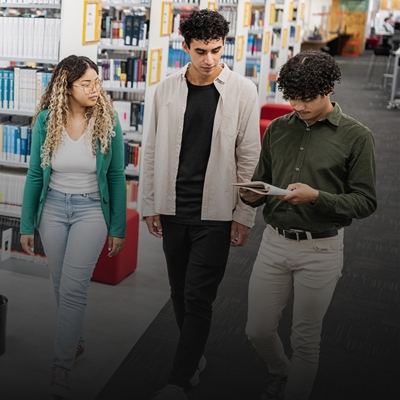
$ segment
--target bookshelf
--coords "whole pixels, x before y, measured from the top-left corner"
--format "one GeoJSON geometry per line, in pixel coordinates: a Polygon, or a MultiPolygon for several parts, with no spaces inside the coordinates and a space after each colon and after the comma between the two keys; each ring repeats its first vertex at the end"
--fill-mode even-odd
{"type": "Polygon", "coordinates": [[[252,2],[252,20],[253,24],[249,30],[249,42],[247,43],[246,60],[246,76],[253,80],[258,87],[259,98],[260,106],[266,103],[284,103],[281,92],[277,91],[276,85],[275,81],[280,68],[287,60],[300,51],[302,33],[304,18],[305,0],[298,0],[294,1],[286,0],[269,0],[261,1],[257,0],[252,2]]]}
{"type": "MultiPolygon", "coordinates": [[[[128,185],[135,184],[140,181],[141,157],[146,140],[146,134],[149,124],[154,93],[158,82],[167,76],[167,71],[169,36],[163,33],[163,29],[172,21],[172,6],[170,10],[170,20],[163,15],[161,11],[168,12],[171,2],[159,0],[153,0],[145,3],[137,1],[127,2],[103,2],[102,39],[98,47],[98,54],[97,61],[102,71],[103,87],[109,94],[119,115],[124,134],[128,161],[125,172],[127,177],[128,185]],[[118,24],[124,33],[124,37],[113,35],[112,27],[118,24]],[[130,18],[132,18],[132,26],[136,25],[138,19],[139,29],[138,34],[130,34],[131,25],[130,18]],[[140,113],[138,117],[134,112],[140,104],[140,113]],[[129,115],[129,121],[124,121],[124,115],[129,115]],[[113,74],[108,74],[113,70],[113,74]]],[[[140,185],[133,190],[138,190],[136,199],[130,202],[135,204],[139,213],[141,209],[141,189],[140,185]]]]}

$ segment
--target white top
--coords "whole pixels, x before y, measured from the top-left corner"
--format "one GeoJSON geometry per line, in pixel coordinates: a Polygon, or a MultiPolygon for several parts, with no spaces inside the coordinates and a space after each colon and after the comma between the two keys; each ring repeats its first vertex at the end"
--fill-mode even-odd
{"type": "Polygon", "coordinates": [[[59,147],[56,154],[52,156],[52,169],[50,177],[49,187],[62,193],[77,194],[91,193],[98,191],[98,186],[96,170],[96,157],[92,155],[91,144],[91,137],[87,129],[81,137],[75,141],[71,139],[64,128],[62,142],[59,147]]]}

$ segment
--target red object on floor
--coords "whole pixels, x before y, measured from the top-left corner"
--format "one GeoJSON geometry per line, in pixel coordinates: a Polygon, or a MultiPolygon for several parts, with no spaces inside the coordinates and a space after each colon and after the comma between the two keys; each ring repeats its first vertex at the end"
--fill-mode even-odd
{"type": "Polygon", "coordinates": [[[380,37],[370,37],[366,39],[366,49],[372,49],[376,48],[379,44],[381,39],[380,37]]]}
{"type": "Polygon", "coordinates": [[[139,215],[137,211],[132,209],[127,209],[127,221],[125,245],[123,251],[112,257],[108,257],[108,238],[107,238],[95,268],[91,279],[95,281],[115,285],[120,282],[135,270],[137,266],[139,227],[139,215]]]}
{"type": "Polygon", "coordinates": [[[261,142],[267,128],[273,119],[289,113],[294,110],[292,106],[288,104],[267,103],[262,106],[260,116],[260,136],[261,142]]]}

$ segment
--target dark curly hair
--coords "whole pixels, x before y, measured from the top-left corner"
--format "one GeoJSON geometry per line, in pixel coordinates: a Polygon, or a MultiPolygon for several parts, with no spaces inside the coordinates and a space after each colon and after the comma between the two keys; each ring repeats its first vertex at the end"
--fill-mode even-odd
{"type": "Polygon", "coordinates": [[[179,29],[185,41],[189,48],[192,40],[203,40],[206,44],[213,40],[225,39],[229,31],[229,23],[219,12],[206,9],[201,9],[190,14],[189,17],[181,22],[179,29]]]}
{"type": "Polygon", "coordinates": [[[308,50],[299,53],[292,58],[281,67],[277,80],[278,90],[282,91],[284,100],[296,100],[307,101],[316,99],[320,95],[323,97],[332,92],[335,82],[340,82],[341,72],[334,58],[327,53],[320,51],[312,50],[308,50]]]}

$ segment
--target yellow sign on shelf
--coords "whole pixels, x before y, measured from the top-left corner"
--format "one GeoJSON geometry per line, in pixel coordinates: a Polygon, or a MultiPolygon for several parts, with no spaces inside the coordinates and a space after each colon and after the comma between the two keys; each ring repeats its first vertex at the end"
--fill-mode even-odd
{"type": "Polygon", "coordinates": [[[173,7],[173,3],[171,2],[162,2],[161,24],[160,25],[160,36],[168,36],[172,33],[172,29],[173,7]]]}
{"type": "Polygon", "coordinates": [[[282,31],[282,48],[284,48],[288,45],[287,44],[288,28],[284,28],[282,31]]]}
{"type": "Polygon", "coordinates": [[[242,60],[243,56],[244,48],[244,35],[240,35],[242,36],[238,36],[236,40],[236,61],[238,61],[242,60]]]}
{"type": "Polygon", "coordinates": [[[214,11],[217,11],[217,3],[215,2],[208,2],[207,9],[214,11]]]}
{"type": "Polygon", "coordinates": [[[270,47],[271,35],[270,31],[265,31],[264,36],[264,46],[263,50],[264,54],[268,52],[270,47]]]}
{"type": "Polygon", "coordinates": [[[252,3],[250,2],[245,2],[244,5],[244,14],[243,23],[243,27],[247,27],[251,25],[251,19],[252,3]]]}
{"type": "Polygon", "coordinates": [[[150,60],[148,83],[150,85],[156,83],[160,81],[161,68],[162,50],[161,48],[156,48],[158,49],[154,49],[150,50],[149,60],[150,60]]]}
{"type": "Polygon", "coordinates": [[[289,5],[288,20],[289,22],[294,20],[293,19],[294,6],[293,2],[290,2],[289,5]]]}
{"type": "Polygon", "coordinates": [[[304,20],[305,8],[305,3],[303,3],[301,4],[300,19],[303,20],[304,20]]]}
{"type": "Polygon", "coordinates": [[[270,25],[274,24],[275,20],[276,9],[275,4],[276,3],[271,3],[270,6],[270,18],[269,23],[270,25]]]}
{"type": "Polygon", "coordinates": [[[100,41],[101,22],[101,11],[102,9],[101,4],[101,0],[84,0],[84,12],[82,44],[87,44],[96,43],[100,41]]]}
{"type": "Polygon", "coordinates": [[[296,32],[295,39],[296,43],[298,43],[300,39],[301,27],[302,26],[298,25],[296,27],[296,32]]]}

